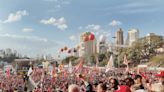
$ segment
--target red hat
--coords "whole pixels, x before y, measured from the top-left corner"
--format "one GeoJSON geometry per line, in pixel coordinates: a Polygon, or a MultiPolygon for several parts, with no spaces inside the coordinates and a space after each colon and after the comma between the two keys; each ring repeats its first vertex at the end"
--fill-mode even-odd
{"type": "Polygon", "coordinates": [[[158,77],[164,77],[164,70],[162,71],[161,71],[157,74],[155,75],[158,77]]]}

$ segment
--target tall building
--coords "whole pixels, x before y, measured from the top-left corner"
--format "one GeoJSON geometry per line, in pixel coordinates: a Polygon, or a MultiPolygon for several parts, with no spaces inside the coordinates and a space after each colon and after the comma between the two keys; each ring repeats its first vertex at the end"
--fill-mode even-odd
{"type": "Polygon", "coordinates": [[[146,35],[146,39],[147,39],[149,44],[150,44],[152,39],[154,38],[152,37],[158,36],[154,33],[150,33],[146,35]]]}
{"type": "Polygon", "coordinates": [[[90,40],[90,36],[88,36],[92,34],[90,32],[86,32],[82,34],[81,33],[80,39],[80,43],[79,56],[82,57],[90,56],[96,53],[97,49],[96,48],[96,40],[94,36],[93,38],[95,39],[90,40]]]}
{"type": "Polygon", "coordinates": [[[147,37],[151,36],[155,36],[157,34],[153,33],[149,33],[148,32],[147,37]]]}
{"type": "Polygon", "coordinates": [[[119,45],[123,45],[124,43],[123,31],[120,27],[119,29],[116,33],[116,44],[119,45]]]}
{"type": "Polygon", "coordinates": [[[127,41],[128,45],[130,45],[131,46],[133,42],[137,40],[139,37],[139,30],[137,29],[130,29],[128,32],[128,38],[127,36],[128,40],[127,38],[128,43],[127,41]]]}

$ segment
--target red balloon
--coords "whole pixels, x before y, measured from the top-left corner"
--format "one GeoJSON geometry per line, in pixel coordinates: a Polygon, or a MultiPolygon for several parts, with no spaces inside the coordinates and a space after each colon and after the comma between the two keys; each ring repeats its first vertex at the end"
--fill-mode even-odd
{"type": "Polygon", "coordinates": [[[89,40],[94,40],[95,38],[94,34],[91,33],[89,36],[89,40]]]}

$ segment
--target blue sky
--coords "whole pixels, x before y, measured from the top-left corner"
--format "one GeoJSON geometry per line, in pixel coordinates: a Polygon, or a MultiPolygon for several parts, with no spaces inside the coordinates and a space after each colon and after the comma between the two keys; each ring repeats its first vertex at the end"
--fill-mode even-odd
{"type": "Polygon", "coordinates": [[[149,33],[153,32],[160,35],[164,35],[164,0],[1,0],[0,3],[0,49],[8,48],[12,48],[23,54],[31,56],[35,56],[38,54],[44,54],[42,53],[56,55],[59,49],[64,46],[73,47],[79,42],[79,37],[80,33],[87,31],[93,31],[97,38],[103,34],[107,36],[108,41],[112,42],[112,38],[115,34],[116,30],[121,27],[124,31],[124,36],[126,39],[127,31],[132,28],[138,28],[140,31],[140,36],[143,36],[149,33]]]}

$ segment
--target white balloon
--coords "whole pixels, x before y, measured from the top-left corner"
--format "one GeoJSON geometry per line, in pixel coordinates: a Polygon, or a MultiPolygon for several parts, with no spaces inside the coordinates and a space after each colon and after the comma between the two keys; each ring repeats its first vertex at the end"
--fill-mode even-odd
{"type": "Polygon", "coordinates": [[[106,40],[106,36],[104,35],[100,35],[99,40],[101,42],[105,42],[106,40]]]}

